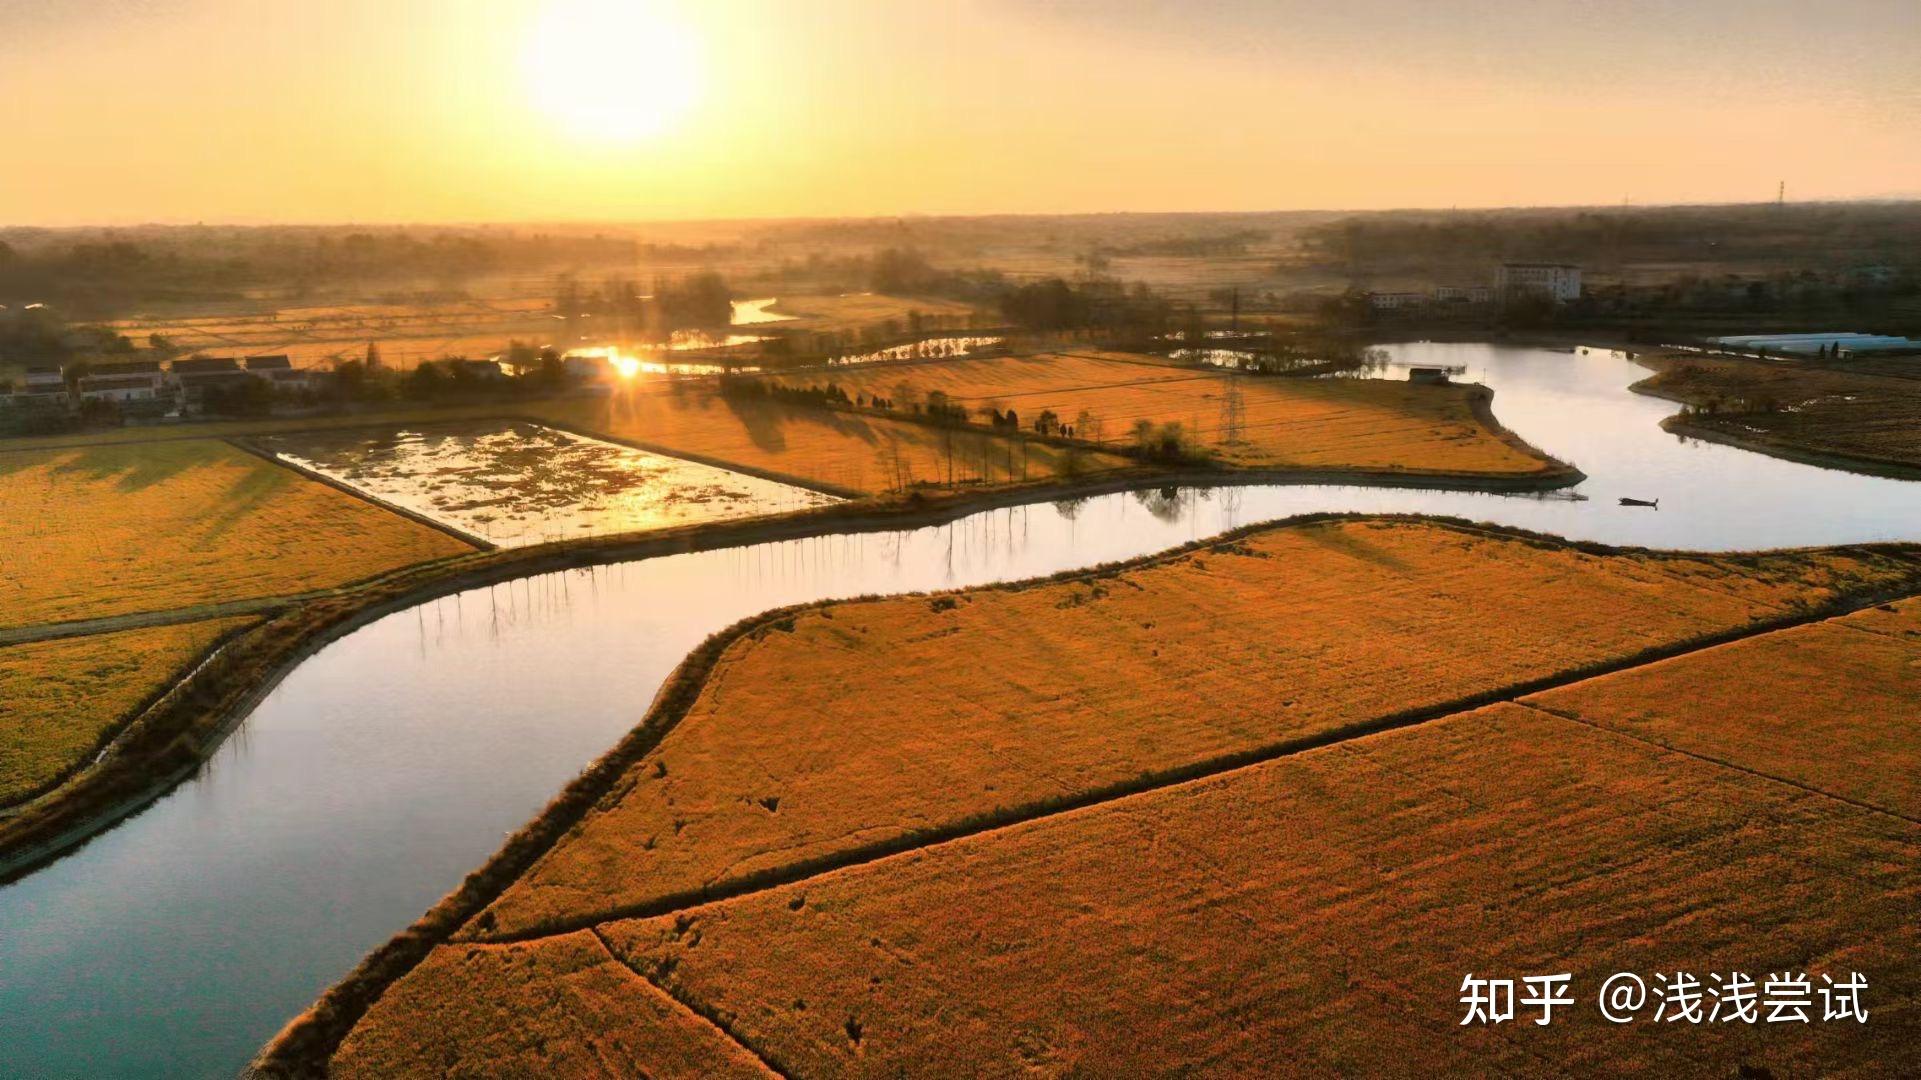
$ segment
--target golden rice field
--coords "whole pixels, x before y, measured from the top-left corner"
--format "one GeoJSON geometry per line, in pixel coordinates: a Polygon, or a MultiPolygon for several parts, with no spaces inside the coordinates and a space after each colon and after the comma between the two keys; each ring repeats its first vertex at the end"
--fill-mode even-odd
{"type": "Polygon", "coordinates": [[[341,1047],[328,1072],[335,1077],[447,1076],[464,1075],[571,1077],[598,1075],[684,1080],[772,1077],[754,1056],[615,959],[593,933],[585,931],[532,943],[438,952],[377,1006],[381,1014],[411,1015],[433,1003],[444,1003],[431,1028],[369,1022],[341,1047]]]}
{"type": "Polygon", "coordinates": [[[1466,473],[1525,474],[1548,470],[1554,463],[1509,434],[1491,428],[1474,413],[1472,387],[1424,386],[1381,380],[1252,377],[1182,366],[1135,354],[1079,353],[964,359],[779,376],[794,385],[820,384],[831,378],[851,395],[882,395],[902,404],[937,390],[969,409],[1013,409],[1029,428],[1043,411],[1052,411],[1081,438],[1126,445],[1135,422],[1179,423],[1198,447],[1224,463],[1245,467],[1344,468],[1466,473]],[[1229,443],[1223,406],[1232,386],[1243,396],[1239,438],[1229,443]]]}
{"type": "MultiPolygon", "coordinates": [[[[1920,1036],[1921,834],[1912,823],[1509,704],[919,851],[703,908],[597,928],[613,952],[678,998],[728,1020],[737,1037],[789,1076],[1497,1075],[1733,1075],[1746,1064],[1775,1075],[1898,1075],[1920,1036]],[[1654,1023],[1651,998],[1634,1024],[1607,1023],[1594,1001],[1608,975],[1708,972],[1867,974],[1869,1023],[1654,1023]],[[1514,1024],[1461,1026],[1460,982],[1469,973],[1502,977],[1568,972],[1576,1002],[1539,1027],[1525,1006],[1514,1024]]],[[[438,1005],[412,1022],[433,1025],[448,1007],[438,1005]]]]}
{"type": "Polygon", "coordinates": [[[144,345],[147,334],[160,333],[180,350],[217,355],[286,354],[297,367],[331,367],[335,360],[363,358],[369,343],[378,344],[384,365],[409,370],[422,362],[452,356],[482,357],[502,351],[512,339],[544,341],[554,335],[558,323],[549,315],[550,300],[521,298],[457,301],[435,304],[371,304],[298,307],[269,312],[165,319],[126,319],[106,325],[144,345]]]}
{"type": "Polygon", "coordinates": [[[776,402],[724,398],[706,384],[641,382],[607,398],[531,402],[519,410],[531,416],[600,434],[852,493],[880,493],[918,485],[1001,484],[1130,467],[1129,459],[1000,437],[984,431],[957,431],[885,418],[786,405],[776,402]]]}
{"type": "Polygon", "coordinates": [[[1912,601],[1725,645],[1523,699],[1532,706],[1653,742],[1815,788],[1921,820],[1921,601],[1912,601]]]}
{"type": "Polygon", "coordinates": [[[705,889],[977,822],[1027,814],[1086,794],[1467,699],[1784,615],[1842,591],[1915,581],[1915,566],[1887,556],[1843,551],[1739,557],[1591,554],[1566,545],[1454,525],[1376,518],[1283,526],[1110,574],[954,595],[833,603],[748,635],[727,648],[685,716],[599,807],[482,914],[469,936],[517,934],[668,903],[705,889]]]}
{"type": "Polygon", "coordinates": [[[84,763],[134,710],[157,695],[227,633],[247,623],[248,619],[220,619],[0,647],[0,806],[11,805],[38,794],[84,763]]]}
{"type": "Polygon", "coordinates": [[[0,626],[16,626],[160,610],[294,593],[336,585],[395,568],[473,550],[461,541],[219,442],[195,439],[0,453],[0,626]]]}

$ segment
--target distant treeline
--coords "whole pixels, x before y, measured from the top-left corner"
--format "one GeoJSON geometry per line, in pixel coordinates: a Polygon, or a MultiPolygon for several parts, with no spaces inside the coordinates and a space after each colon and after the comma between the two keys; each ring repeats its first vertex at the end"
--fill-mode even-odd
{"type": "Polygon", "coordinates": [[[248,287],[268,286],[293,290],[344,282],[429,281],[446,288],[481,274],[504,270],[529,271],[579,265],[631,264],[638,251],[632,238],[511,232],[506,230],[294,228],[140,228],[136,229],[0,229],[0,304],[53,303],[80,317],[103,317],[138,303],[237,297],[248,287]]]}
{"type": "Polygon", "coordinates": [[[1840,266],[1874,263],[1910,264],[1921,260],[1921,203],[1861,203],[1583,209],[1405,212],[1357,215],[1305,228],[1300,236],[1310,258],[1357,272],[1419,269],[1472,261],[1551,260],[1598,266],[1645,263],[1690,263],[1840,266]]]}
{"type": "Polygon", "coordinates": [[[1266,231],[1250,229],[1211,235],[1169,237],[1116,246],[1102,245],[1096,249],[1099,254],[1111,257],[1144,256],[1210,257],[1243,255],[1248,251],[1250,245],[1268,240],[1271,234],[1266,231]]]}

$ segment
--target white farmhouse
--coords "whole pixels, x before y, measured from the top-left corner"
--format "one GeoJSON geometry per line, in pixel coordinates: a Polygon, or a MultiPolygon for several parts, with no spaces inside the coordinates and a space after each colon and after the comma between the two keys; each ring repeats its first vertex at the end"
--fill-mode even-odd
{"type": "Polygon", "coordinates": [[[167,394],[170,389],[166,375],[157,361],[143,361],[103,364],[93,367],[78,380],[77,390],[83,401],[111,401],[119,403],[154,401],[167,394]]]}

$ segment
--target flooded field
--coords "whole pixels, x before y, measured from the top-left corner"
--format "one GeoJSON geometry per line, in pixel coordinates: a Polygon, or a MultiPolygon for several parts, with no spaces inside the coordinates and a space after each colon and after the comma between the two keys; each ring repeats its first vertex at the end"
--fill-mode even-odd
{"type": "Polygon", "coordinates": [[[472,424],[409,428],[369,434],[365,429],[302,433],[261,439],[261,445],[280,458],[496,546],[511,547],[607,533],[637,531],[797,510],[837,502],[831,495],[520,421],[484,421],[472,424]]]}

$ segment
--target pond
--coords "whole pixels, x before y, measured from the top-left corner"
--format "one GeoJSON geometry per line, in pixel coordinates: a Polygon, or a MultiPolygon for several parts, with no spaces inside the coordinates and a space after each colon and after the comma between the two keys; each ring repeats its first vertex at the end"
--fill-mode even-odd
{"type": "Polygon", "coordinates": [[[835,496],[522,421],[481,421],[472,423],[401,428],[371,434],[354,428],[262,437],[255,441],[282,460],[496,546],[511,547],[618,532],[641,531],[812,508],[839,501],[835,496]]]}
{"type": "Polygon", "coordinates": [[[1243,524],[1317,510],[1444,513],[1610,543],[1717,550],[1921,538],[1921,484],[1829,471],[1670,436],[1656,426],[1675,406],[1626,391],[1645,371],[1615,353],[1425,344],[1393,347],[1393,364],[1454,367],[1496,388],[1495,413],[1521,436],[1590,473],[1575,499],[1339,486],[1245,486],[1132,493],[982,512],[941,527],[782,542],[551,574],[455,595],[388,616],[324,648],[279,684],[195,780],[70,856],[0,892],[0,1075],[229,1076],[277,1029],[366,954],[434,903],[641,718],[662,678],[704,636],[758,610],[818,598],[959,586],[1028,577],[1152,552],[1243,524]],[[1619,507],[1620,495],[1661,500],[1660,510],[1619,507]]]}

